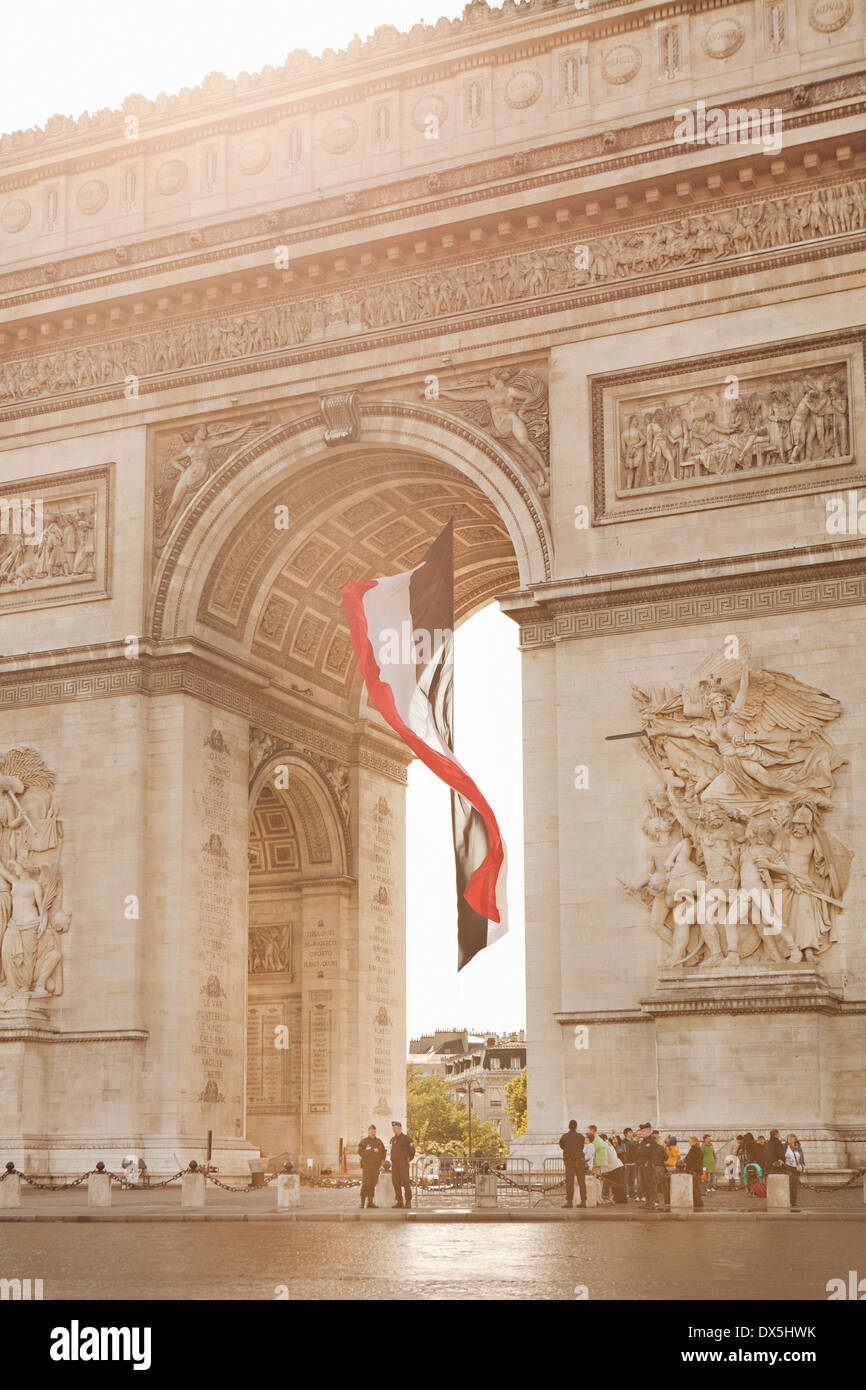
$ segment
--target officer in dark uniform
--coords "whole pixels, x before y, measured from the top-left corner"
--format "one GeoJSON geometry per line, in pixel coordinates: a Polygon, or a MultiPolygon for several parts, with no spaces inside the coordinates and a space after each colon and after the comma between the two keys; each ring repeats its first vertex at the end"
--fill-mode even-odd
{"type": "Polygon", "coordinates": [[[386,1150],[384,1144],[377,1136],[375,1125],[369,1125],[366,1137],[362,1138],[358,1146],[362,1166],[361,1207],[375,1208],[374,1196],[381,1167],[386,1158],[386,1150]]]}
{"type": "Polygon", "coordinates": [[[392,1126],[393,1136],[390,1142],[390,1156],[392,1180],[395,1196],[394,1206],[399,1208],[411,1206],[411,1194],[409,1165],[415,1154],[415,1146],[408,1134],[403,1133],[401,1122],[393,1121],[392,1126]]]}
{"type": "Polygon", "coordinates": [[[571,1208],[573,1204],[575,1177],[577,1180],[580,1196],[580,1207],[586,1207],[586,1163],[584,1155],[585,1135],[578,1130],[577,1121],[570,1120],[567,1132],[559,1139],[559,1145],[563,1152],[565,1164],[566,1207],[571,1208]]]}

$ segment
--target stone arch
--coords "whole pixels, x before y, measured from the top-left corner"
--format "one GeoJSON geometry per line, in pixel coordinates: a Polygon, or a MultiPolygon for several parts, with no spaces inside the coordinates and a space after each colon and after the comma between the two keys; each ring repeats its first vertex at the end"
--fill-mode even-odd
{"type": "Polygon", "coordinates": [[[361,442],[329,449],[324,445],[322,417],[317,413],[276,427],[239,451],[220,468],[186,508],[157,563],[152,584],[148,620],[149,632],[156,638],[187,636],[196,630],[201,603],[221,549],[230,543],[240,517],[245,517],[280,487],[291,489],[292,480],[317,463],[344,463],[350,475],[353,461],[374,451],[390,450],[429,466],[443,465],[475,486],[494,508],[508,536],[517,571],[517,585],[523,587],[552,577],[552,545],[549,521],[528,471],[486,433],[442,410],[423,405],[387,400],[361,403],[361,442]]]}
{"type": "MultiPolygon", "coordinates": [[[[320,756],[316,766],[316,755],[286,746],[278,746],[253,768],[250,784],[249,805],[251,828],[260,811],[262,795],[269,793],[292,823],[296,833],[286,840],[298,839],[298,860],[290,866],[306,877],[349,877],[352,872],[352,853],[347,813],[330,779],[327,764],[337,762],[320,756]],[[275,787],[275,770],[283,766],[287,768],[289,786],[284,790],[275,787]]],[[[277,867],[280,858],[275,852],[264,855],[264,863],[277,867]]],[[[280,838],[274,833],[266,847],[276,850],[280,838]]],[[[261,825],[261,838],[266,839],[266,828],[261,825]]]]}

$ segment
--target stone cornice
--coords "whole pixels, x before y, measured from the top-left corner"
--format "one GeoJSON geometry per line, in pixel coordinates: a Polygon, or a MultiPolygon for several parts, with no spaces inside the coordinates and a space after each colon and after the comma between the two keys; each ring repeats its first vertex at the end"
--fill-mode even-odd
{"type": "MultiPolygon", "coordinates": [[[[272,256],[274,244],[292,244],[332,232],[357,236],[399,220],[443,214],[498,197],[555,189],[557,184],[583,176],[617,175],[619,185],[624,171],[684,156],[684,146],[674,143],[674,115],[628,125],[616,122],[614,155],[606,143],[612,132],[601,132],[540,146],[521,154],[488,152],[473,163],[440,169],[431,174],[412,173],[353,193],[351,209],[345,195],[320,198],[296,205],[247,214],[189,232],[174,231],[123,244],[121,261],[114,248],[63,257],[49,264],[22,268],[0,274],[1,307],[43,303],[65,295],[104,288],[116,295],[135,292],[135,282],[158,273],[179,274],[260,251],[272,256]]],[[[866,103],[855,99],[866,94],[866,73],[858,72],[839,78],[820,78],[799,88],[784,87],[718,103],[721,110],[755,104],[783,111],[784,131],[788,133],[844,117],[862,116],[866,103]]],[[[0,180],[0,192],[10,192],[25,185],[24,178],[0,180]]],[[[166,150],[182,142],[176,136],[166,150]]]]}
{"type": "Polygon", "coordinates": [[[358,41],[338,54],[329,49],[320,59],[298,49],[281,66],[233,80],[213,72],[198,87],[150,101],[139,94],[128,96],[119,110],[106,109],[76,122],[72,117],[52,116],[43,127],[0,136],[0,158],[24,163],[55,152],[58,159],[112,139],[123,141],[125,118],[135,114],[146,129],[199,117],[208,121],[214,134],[223,126],[237,128],[236,106],[249,106],[250,102],[290,103],[289,111],[354,102],[371,92],[431,79],[485,63],[504,62],[554,46],[573,30],[577,38],[598,37],[644,27],[663,18],[727,7],[739,0],[588,0],[581,9],[571,0],[508,0],[496,9],[479,0],[470,0],[461,19],[441,19],[434,25],[420,23],[404,34],[389,25],[380,26],[366,42],[358,41]],[[320,88],[335,77],[339,85],[326,91],[310,91],[311,83],[320,88]]]}
{"type": "Polygon", "coordinates": [[[103,644],[80,649],[34,655],[26,661],[26,669],[9,669],[9,662],[0,664],[0,710],[139,694],[151,697],[185,694],[242,717],[268,733],[347,764],[365,765],[399,782],[406,782],[406,769],[413,755],[389,733],[323,710],[321,714],[302,708],[302,699],[287,692],[283,700],[263,694],[261,677],[245,671],[227,675],[226,665],[192,653],[150,654],[142,641],[142,655],[132,660],[117,654],[117,644],[103,644]]]}
{"type": "Polygon", "coordinates": [[[866,604],[866,549],[860,539],[794,551],[781,551],[583,578],[553,583],[499,599],[510,616],[521,625],[521,647],[528,649],[545,646],[558,640],[610,636],[636,631],[722,621],[741,621],[776,614],[866,604]]]}
{"type": "MultiPolygon", "coordinates": [[[[761,249],[711,249],[709,258],[696,263],[698,235],[682,229],[714,214],[702,207],[691,213],[671,212],[591,234],[574,231],[543,243],[463,259],[448,269],[451,278],[462,277],[463,298],[452,282],[447,305],[433,303],[443,281],[443,266],[349,281],[320,290],[262,301],[259,318],[270,315],[270,327],[257,322],[255,341],[248,308],[172,320],[144,329],[122,331],[80,347],[75,344],[38,355],[0,360],[0,387],[8,404],[0,408],[0,419],[17,419],[84,404],[123,399],[129,375],[135,376],[139,395],[265,369],[278,368],[394,344],[411,343],[458,328],[482,328],[619,300],[668,292],[677,287],[730,279],[733,270],[754,274],[860,250],[865,243],[862,229],[781,242],[761,249]],[[593,266],[602,264],[605,246],[639,228],[648,234],[664,222],[680,244],[679,258],[656,267],[620,273],[617,267],[576,273],[571,250],[576,236],[584,235],[593,266]],[[386,298],[388,322],[379,322],[381,296],[400,295],[406,317],[397,323],[386,298]],[[334,312],[343,316],[337,324],[331,322],[334,312]]],[[[764,209],[773,201],[763,190],[752,196],[721,200],[716,207],[726,212],[758,201],[764,209]]],[[[826,179],[800,184],[801,192],[830,189],[835,180],[826,179]]],[[[854,179],[864,197],[863,176],[854,179]]]]}
{"type": "Polygon", "coordinates": [[[150,1035],[149,1030],[137,1029],[99,1029],[66,1032],[43,1029],[36,1026],[17,1028],[4,1028],[0,1013],[0,1043],[32,1042],[58,1044],[80,1044],[114,1042],[146,1042],[150,1035]]]}

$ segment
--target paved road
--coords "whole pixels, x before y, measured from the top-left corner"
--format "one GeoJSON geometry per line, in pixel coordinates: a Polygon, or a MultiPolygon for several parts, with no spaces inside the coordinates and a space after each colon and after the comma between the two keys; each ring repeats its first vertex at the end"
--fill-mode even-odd
{"type": "Polygon", "coordinates": [[[44,1299],[105,1300],[146,1299],[273,1300],[278,1286],[287,1286],[290,1300],[466,1300],[574,1300],[576,1285],[587,1285],[590,1299],[742,1299],[826,1300],[826,1281],[864,1267],[864,1227],[842,1221],[815,1221],[806,1228],[793,1216],[791,1222],[645,1223],[586,1222],[527,1225],[428,1225],[304,1223],[277,1228],[261,1224],[148,1224],[6,1223],[0,1228],[0,1277],[42,1278],[44,1299]]]}

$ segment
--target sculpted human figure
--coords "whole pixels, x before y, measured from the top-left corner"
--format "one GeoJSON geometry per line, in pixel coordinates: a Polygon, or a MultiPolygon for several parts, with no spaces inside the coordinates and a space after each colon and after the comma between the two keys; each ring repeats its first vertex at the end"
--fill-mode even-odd
{"type": "Polygon", "coordinates": [[[809,807],[802,805],[793,814],[790,827],[785,836],[785,857],[790,871],[789,888],[785,891],[783,911],[793,943],[790,959],[795,962],[812,959],[832,945],[833,907],[840,907],[842,902],[832,897],[833,879],[831,865],[815,832],[814,814],[809,807]]]}
{"type": "Polygon", "coordinates": [[[543,455],[531,437],[521,411],[532,395],[531,390],[525,390],[509,384],[500,372],[491,372],[486,386],[453,386],[449,392],[440,392],[442,399],[455,398],[486,403],[491,413],[493,432],[500,438],[513,437],[535,463],[538,475],[537,482],[540,491],[547,489],[547,466],[543,455]]]}
{"type": "Polygon", "coordinates": [[[215,454],[216,449],[238,442],[258,421],[250,420],[234,427],[200,425],[195,431],[193,439],[179,454],[169,460],[171,467],[179,473],[162,525],[162,534],[167,535],[188,500],[208,478],[216,465],[215,454]]]}
{"type": "Polygon", "coordinates": [[[8,995],[25,994],[33,990],[35,983],[38,938],[46,926],[43,910],[43,888],[36,871],[29,863],[10,860],[5,867],[0,866],[0,881],[7,883],[11,891],[11,913],[4,932],[0,954],[5,990],[8,995]]]}
{"type": "Polygon", "coordinates": [[[627,426],[622,432],[621,439],[623,464],[625,472],[625,486],[630,489],[643,486],[646,480],[645,473],[645,451],[646,437],[640,425],[639,417],[635,412],[629,416],[627,426]]]}
{"type": "Polygon", "coordinates": [[[631,687],[644,721],[637,749],[661,784],[642,827],[652,845],[647,873],[638,888],[628,890],[650,910],[652,931],[671,948],[669,965],[739,966],[746,962],[777,966],[817,960],[835,940],[834,927],[848,883],[852,853],[822,825],[823,814],[831,810],[835,771],[846,764],[822,729],[842,712],[835,698],[792,677],[753,666],[745,639],[737,637],[737,653],[710,654],[682,687],[657,684],[631,687]],[[678,893],[689,905],[698,899],[701,911],[688,917],[677,913],[678,893]]]}
{"type": "Polygon", "coordinates": [[[710,803],[702,812],[699,836],[700,847],[706,868],[706,910],[700,928],[710,956],[704,963],[710,967],[720,964],[725,956],[730,958],[729,963],[739,964],[735,928],[730,939],[725,934],[728,909],[732,893],[739,888],[739,872],[740,850],[733,824],[722,807],[710,803]]]}

